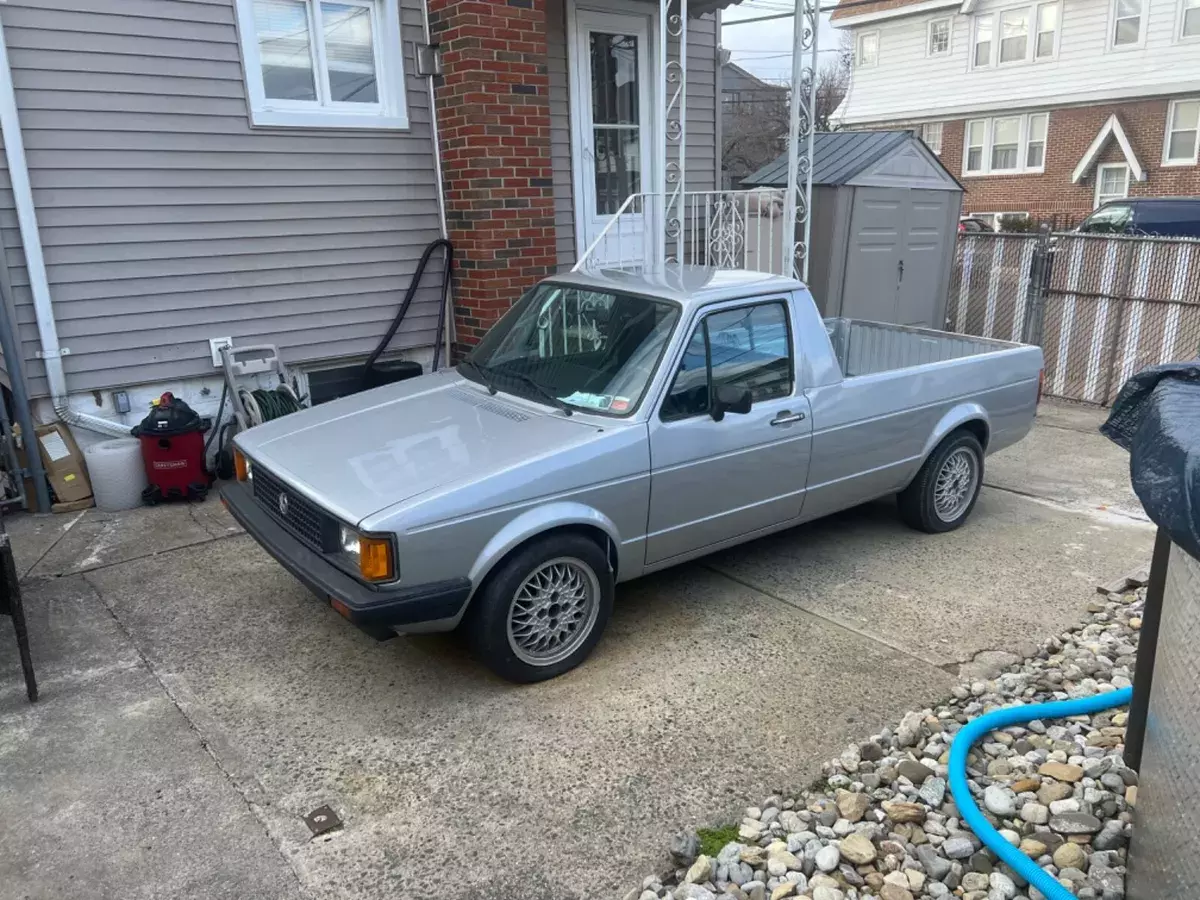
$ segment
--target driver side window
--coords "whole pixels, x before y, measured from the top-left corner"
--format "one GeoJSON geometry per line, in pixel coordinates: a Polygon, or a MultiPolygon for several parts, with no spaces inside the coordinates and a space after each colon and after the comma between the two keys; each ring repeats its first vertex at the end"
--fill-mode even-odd
{"type": "Polygon", "coordinates": [[[697,325],[687,345],[674,380],[662,405],[661,419],[669,421],[710,413],[713,389],[720,385],[749,390],[754,403],[791,395],[793,380],[792,350],[786,305],[781,302],[772,302],[709,314],[697,325]]]}

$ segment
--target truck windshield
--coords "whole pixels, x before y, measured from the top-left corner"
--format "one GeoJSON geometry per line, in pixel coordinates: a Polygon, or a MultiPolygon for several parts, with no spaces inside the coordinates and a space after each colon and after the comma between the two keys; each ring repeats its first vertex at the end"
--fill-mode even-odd
{"type": "Polygon", "coordinates": [[[679,308],[670,302],[543,282],[525,294],[484,337],[458,370],[465,378],[542,403],[604,415],[623,416],[633,413],[640,403],[679,316],[679,308]]]}

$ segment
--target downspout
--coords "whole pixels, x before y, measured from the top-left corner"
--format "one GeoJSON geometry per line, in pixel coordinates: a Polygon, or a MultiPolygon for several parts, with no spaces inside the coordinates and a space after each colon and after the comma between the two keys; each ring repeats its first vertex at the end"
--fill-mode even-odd
{"type": "Polygon", "coordinates": [[[59,344],[21,130],[2,20],[0,20],[0,127],[23,248],[41,346],[40,356],[44,363],[54,409],[59,418],[68,424],[116,436],[129,436],[128,426],[105,419],[71,410],[68,405],[68,396],[62,358],[68,351],[59,344]]]}
{"type": "MultiPolygon", "coordinates": [[[[435,74],[430,74],[427,78],[430,118],[430,130],[435,171],[436,191],[441,237],[449,241],[445,203],[443,177],[434,82],[435,74]]],[[[447,307],[444,314],[446,320],[444,353],[447,366],[452,366],[452,334],[454,330],[454,308],[452,296],[452,286],[447,286],[445,292],[445,302],[447,307]]],[[[425,45],[432,48],[432,34],[428,8],[428,0],[423,0],[422,9],[425,45]]],[[[440,50],[436,52],[440,61],[440,50]]]]}
{"type": "Polygon", "coordinates": [[[4,242],[0,237],[0,349],[6,362],[11,388],[15,417],[21,429],[30,479],[34,485],[36,498],[24,497],[27,509],[43,512],[51,511],[51,506],[46,476],[35,431],[20,347],[16,338],[14,309],[12,289],[7,266],[4,242]]]}

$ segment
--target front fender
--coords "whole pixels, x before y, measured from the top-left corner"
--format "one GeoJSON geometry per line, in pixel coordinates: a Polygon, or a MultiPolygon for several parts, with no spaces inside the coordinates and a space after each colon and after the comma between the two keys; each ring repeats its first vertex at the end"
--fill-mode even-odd
{"type": "Polygon", "coordinates": [[[620,558],[621,540],[615,525],[609,518],[592,507],[573,501],[557,501],[527,510],[504,526],[485,546],[475,560],[468,573],[472,586],[472,595],[498,562],[513,549],[525,541],[556,528],[575,525],[591,526],[604,532],[611,540],[613,549],[618,555],[618,567],[626,561],[620,558]]]}
{"type": "MultiPolygon", "coordinates": [[[[968,422],[979,421],[983,423],[988,437],[991,433],[991,423],[986,409],[977,402],[963,402],[952,407],[938,422],[923,448],[922,459],[926,459],[946,436],[956,429],[968,422]]],[[[982,441],[986,450],[987,440],[982,441]]]]}

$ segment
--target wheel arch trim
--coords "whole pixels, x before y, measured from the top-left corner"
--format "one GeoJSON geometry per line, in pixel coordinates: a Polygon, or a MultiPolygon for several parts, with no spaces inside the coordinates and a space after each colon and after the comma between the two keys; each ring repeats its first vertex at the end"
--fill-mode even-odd
{"type": "Polygon", "coordinates": [[[615,556],[618,568],[622,565],[620,537],[616,527],[610,518],[592,507],[573,501],[559,501],[527,510],[509,522],[492,537],[477,556],[468,573],[472,585],[470,598],[473,599],[479,588],[498,564],[520,545],[543,534],[574,526],[582,526],[600,531],[608,537],[611,546],[603,549],[607,556],[615,556]]]}
{"type": "Polygon", "coordinates": [[[966,402],[957,404],[944,414],[935,426],[922,451],[922,465],[949,434],[965,425],[978,423],[983,433],[980,440],[981,445],[985,452],[991,435],[991,421],[986,409],[978,402],[966,402]]]}

